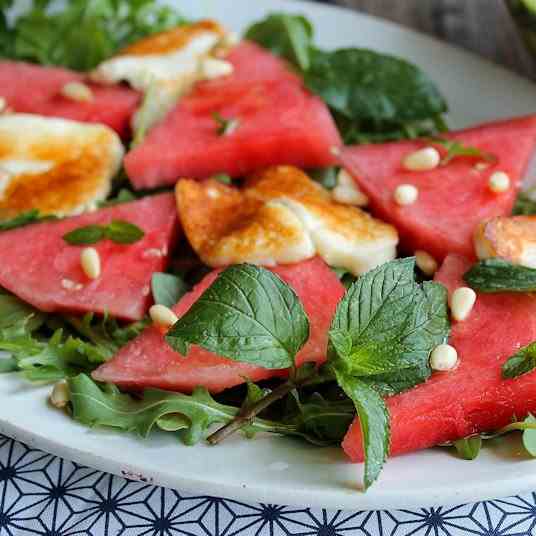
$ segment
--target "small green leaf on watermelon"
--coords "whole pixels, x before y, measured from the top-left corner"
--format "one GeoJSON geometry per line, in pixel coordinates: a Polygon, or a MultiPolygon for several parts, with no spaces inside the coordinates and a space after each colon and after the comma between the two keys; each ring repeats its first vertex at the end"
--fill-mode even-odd
{"type": "Polygon", "coordinates": [[[152,293],[155,303],[163,305],[170,308],[177,304],[180,299],[188,292],[189,288],[187,284],[178,276],[171,274],[158,272],[153,274],[151,282],[152,293]]]}
{"type": "Polygon", "coordinates": [[[494,164],[497,160],[497,156],[472,146],[468,146],[457,140],[452,140],[439,137],[433,137],[428,140],[434,144],[439,145],[445,149],[448,153],[441,160],[440,165],[444,166],[451,162],[453,159],[461,157],[468,157],[486,161],[494,164]]]}
{"type": "Polygon", "coordinates": [[[339,167],[328,167],[326,168],[320,168],[309,170],[309,174],[311,178],[322,185],[325,189],[329,190],[333,190],[337,185],[338,181],[338,177],[339,167]]]}
{"type": "Polygon", "coordinates": [[[247,264],[243,264],[230,267],[223,271],[214,282],[179,320],[166,335],[167,342],[176,350],[185,355],[190,344],[197,344],[210,351],[236,361],[246,362],[271,369],[288,368],[294,365],[295,356],[309,338],[309,322],[302,305],[294,291],[276,275],[264,268],[247,264]]]}
{"type": "Polygon", "coordinates": [[[481,449],[482,445],[482,438],[479,436],[473,436],[475,437],[465,438],[454,442],[454,446],[456,449],[460,457],[466,460],[473,460],[477,458],[481,449]]]}
{"type": "Polygon", "coordinates": [[[118,244],[131,244],[141,240],[144,236],[144,231],[132,223],[122,220],[114,220],[105,227],[105,237],[118,244]]]}
{"type": "Polygon", "coordinates": [[[4,221],[0,221],[0,232],[5,231],[11,230],[16,228],[39,222],[54,219],[56,218],[52,216],[41,216],[37,209],[33,209],[28,211],[24,212],[9,220],[4,221]]]}
{"type": "Polygon", "coordinates": [[[530,428],[526,428],[523,432],[522,438],[523,444],[528,453],[533,457],[536,457],[536,418],[530,413],[525,420],[524,424],[532,426],[530,428]]]}
{"type": "Polygon", "coordinates": [[[229,185],[232,184],[232,179],[228,174],[224,173],[219,173],[211,177],[215,180],[223,184],[229,185]]]}
{"type": "Polygon", "coordinates": [[[533,371],[536,367],[536,342],[534,342],[522,348],[507,360],[502,367],[502,377],[505,379],[515,378],[519,376],[533,371]]]}
{"type": "Polygon", "coordinates": [[[105,237],[105,227],[100,225],[87,225],[89,226],[80,227],[64,235],[63,238],[69,245],[89,245],[97,243],[105,237]]]}
{"type": "Polygon", "coordinates": [[[525,293],[536,291],[536,269],[515,265],[502,259],[496,258],[481,261],[472,266],[464,275],[464,280],[474,289],[484,293],[518,292],[525,293]]]}
{"type": "Polygon", "coordinates": [[[304,16],[282,13],[273,13],[261,21],[258,22],[249,27],[245,34],[245,38],[249,40],[257,43],[275,54],[285,58],[298,67],[301,71],[308,71],[310,64],[310,49],[312,44],[313,34],[313,28],[310,22],[304,16]]]}
{"type": "Polygon", "coordinates": [[[144,236],[144,231],[132,223],[122,220],[113,220],[109,225],[102,225],[94,224],[77,228],[64,235],[63,238],[69,245],[89,245],[94,244],[104,239],[108,239],[118,244],[131,244],[141,240],[144,236]]]}
{"type": "Polygon", "coordinates": [[[235,118],[228,119],[221,116],[218,112],[213,112],[212,116],[217,126],[217,134],[220,136],[226,136],[231,134],[236,131],[240,124],[239,119],[235,118]]]}
{"type": "Polygon", "coordinates": [[[532,215],[536,214],[536,202],[531,196],[528,192],[522,192],[517,196],[516,202],[512,211],[512,215],[532,215]]]}

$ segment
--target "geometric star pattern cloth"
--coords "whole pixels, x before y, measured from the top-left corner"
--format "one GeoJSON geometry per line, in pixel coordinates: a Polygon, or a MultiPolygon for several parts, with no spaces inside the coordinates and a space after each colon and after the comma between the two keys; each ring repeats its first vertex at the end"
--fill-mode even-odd
{"type": "Polygon", "coordinates": [[[456,506],[390,511],[343,511],[292,507],[270,504],[250,504],[222,498],[190,495],[100,472],[31,448],[21,443],[0,435],[0,535],[89,536],[355,536],[536,536],[536,493],[503,499],[456,506]]]}

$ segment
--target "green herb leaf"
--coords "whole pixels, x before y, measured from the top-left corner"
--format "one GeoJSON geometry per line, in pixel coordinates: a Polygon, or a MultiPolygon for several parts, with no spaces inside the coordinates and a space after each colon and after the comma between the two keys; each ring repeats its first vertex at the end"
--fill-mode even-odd
{"type": "Polygon", "coordinates": [[[523,423],[526,425],[531,425],[531,427],[526,428],[523,432],[522,438],[523,444],[528,453],[533,457],[536,457],[536,419],[533,415],[529,414],[523,423]]]}
{"type": "Polygon", "coordinates": [[[387,458],[390,444],[390,432],[389,415],[383,399],[373,388],[358,379],[337,372],[337,381],[347,395],[354,403],[359,417],[363,440],[365,459],[364,488],[368,489],[378,477],[387,458]]]}
{"type": "Polygon", "coordinates": [[[34,223],[41,221],[46,218],[41,217],[37,208],[29,211],[22,213],[12,219],[6,221],[0,222],[0,232],[10,230],[28,225],[34,223]]]}
{"type": "Polygon", "coordinates": [[[126,188],[121,188],[115,197],[109,198],[106,201],[100,202],[98,206],[101,208],[113,206],[120,204],[129,202],[134,201],[137,199],[136,195],[130,190],[126,188]]]}
{"type": "Polygon", "coordinates": [[[536,214],[536,201],[532,199],[528,192],[521,192],[518,196],[514,207],[511,215],[532,215],[536,214]]]}
{"type": "Polygon", "coordinates": [[[15,22],[13,27],[8,26],[4,16],[0,17],[0,43],[8,42],[9,46],[0,48],[1,54],[12,59],[30,61],[43,64],[60,65],[82,71],[90,70],[124,46],[150,34],[176,26],[185,21],[172,8],[155,4],[150,0],[102,0],[89,2],[85,0],[71,0],[65,3],[63,9],[52,9],[49,2],[33,0],[28,8],[15,22]]]}
{"type": "Polygon", "coordinates": [[[474,437],[466,438],[454,442],[454,446],[456,449],[460,457],[466,460],[472,460],[476,459],[481,449],[482,445],[482,439],[479,435],[474,437]]]}
{"type": "Polygon", "coordinates": [[[105,237],[118,244],[131,244],[141,240],[144,236],[144,231],[132,223],[122,220],[114,220],[105,227],[105,237]]]}
{"type": "Polygon", "coordinates": [[[64,241],[71,245],[88,245],[96,243],[105,238],[105,227],[100,225],[89,225],[87,226],[81,227],[69,232],[63,236],[64,241]]]}
{"type": "Polygon", "coordinates": [[[220,136],[226,136],[231,134],[238,129],[240,123],[239,119],[235,118],[227,119],[221,116],[218,112],[213,112],[212,116],[217,125],[217,134],[220,136]]]}
{"type": "Polygon", "coordinates": [[[497,162],[497,157],[476,147],[463,145],[463,143],[457,140],[453,140],[437,137],[433,137],[428,140],[442,147],[447,150],[447,154],[441,160],[440,165],[446,165],[454,159],[460,157],[466,157],[475,158],[489,162],[497,162]]]}
{"type": "Polygon", "coordinates": [[[170,308],[177,304],[180,299],[188,292],[189,288],[187,284],[178,276],[165,273],[154,273],[151,281],[152,293],[155,303],[163,305],[170,308]]]}
{"type": "Polygon", "coordinates": [[[336,167],[328,167],[326,168],[320,168],[309,170],[309,176],[314,180],[322,185],[325,189],[330,190],[334,189],[338,183],[338,173],[340,168],[336,167]]]}
{"type": "Polygon", "coordinates": [[[223,184],[230,185],[232,184],[232,179],[228,174],[222,173],[220,173],[213,176],[211,178],[223,184]]]}
{"type": "MultiPolygon", "coordinates": [[[[91,427],[100,426],[113,427],[146,437],[156,425],[166,431],[178,431],[183,442],[191,446],[204,439],[213,423],[225,424],[234,419],[240,409],[216,402],[205,388],[196,388],[191,395],[154,389],[145,390],[142,398],[138,399],[122,393],[112,384],[101,388],[85,374],[81,374],[69,380],[73,419],[91,427]]],[[[295,427],[255,418],[255,420],[242,430],[250,435],[254,432],[291,433],[295,427]]]]}
{"type": "Polygon", "coordinates": [[[534,342],[522,348],[512,356],[502,365],[502,377],[505,379],[515,378],[521,375],[533,371],[536,367],[536,342],[534,342]]]}
{"type": "Polygon", "coordinates": [[[78,228],[64,235],[63,238],[69,245],[89,245],[94,244],[104,239],[108,239],[118,244],[131,244],[136,242],[144,237],[144,231],[137,226],[129,222],[121,220],[113,220],[109,225],[90,225],[78,228]]]}
{"type": "Polygon", "coordinates": [[[377,53],[370,50],[353,48],[326,52],[313,48],[311,59],[311,66],[304,76],[307,87],[318,95],[337,113],[353,122],[372,121],[376,123],[384,121],[387,125],[402,125],[408,122],[432,119],[445,112],[447,108],[443,98],[434,84],[419,68],[404,60],[396,57],[377,53]]]}
{"type": "Polygon", "coordinates": [[[484,293],[519,292],[525,293],[536,291],[536,269],[516,265],[498,258],[493,258],[481,261],[472,266],[469,271],[464,274],[465,281],[474,289],[484,293]]]}
{"type": "Polygon", "coordinates": [[[30,333],[38,329],[43,323],[45,319],[45,314],[41,312],[12,295],[8,294],[0,294],[0,330],[7,339],[6,334],[9,330],[13,330],[12,333],[17,333],[20,328],[25,333],[30,333]]]}
{"type": "Polygon", "coordinates": [[[309,338],[309,321],[295,292],[278,277],[267,269],[247,264],[243,264],[230,267],[223,271],[215,281],[169,331],[166,337],[167,342],[181,354],[186,355],[190,344],[197,344],[210,351],[237,361],[245,362],[273,369],[288,368],[294,365],[295,356],[309,338]]]}
{"type": "Polygon", "coordinates": [[[273,13],[263,20],[254,24],[246,31],[245,35],[246,39],[254,41],[278,55],[285,58],[295,65],[303,71],[308,71],[310,64],[310,48],[312,43],[313,33],[313,28],[310,22],[303,16],[280,13],[273,13]]]}

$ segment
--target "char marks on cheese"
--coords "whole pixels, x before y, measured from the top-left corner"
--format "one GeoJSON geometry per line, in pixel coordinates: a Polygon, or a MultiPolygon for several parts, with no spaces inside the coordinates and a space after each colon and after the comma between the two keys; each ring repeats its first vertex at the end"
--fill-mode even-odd
{"type": "Polygon", "coordinates": [[[243,191],[211,180],[200,183],[189,180],[180,180],[176,188],[178,210],[185,233],[193,247],[205,263],[214,267],[235,263],[249,262],[271,266],[275,264],[297,262],[318,255],[331,265],[342,267],[358,275],[395,257],[398,237],[393,227],[373,218],[362,210],[334,202],[329,193],[300,170],[290,166],[277,166],[256,174],[247,180],[243,191]]]}
{"type": "Polygon", "coordinates": [[[124,151],[120,139],[114,131],[103,125],[82,123],[63,119],[49,118],[26,114],[8,114],[0,116],[0,220],[11,218],[22,212],[37,208],[41,214],[61,216],[77,214],[95,206],[109,194],[112,179],[120,168],[124,151]]]}

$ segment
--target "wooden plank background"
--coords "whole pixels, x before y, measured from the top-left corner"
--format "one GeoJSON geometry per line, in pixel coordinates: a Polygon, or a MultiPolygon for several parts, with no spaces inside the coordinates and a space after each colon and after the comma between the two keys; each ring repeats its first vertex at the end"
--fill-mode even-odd
{"type": "Polygon", "coordinates": [[[536,80],[536,59],[532,58],[526,50],[520,38],[503,0],[331,0],[331,3],[351,7],[370,14],[387,19],[432,35],[478,53],[525,76],[536,80]]]}

